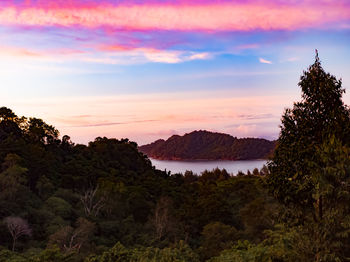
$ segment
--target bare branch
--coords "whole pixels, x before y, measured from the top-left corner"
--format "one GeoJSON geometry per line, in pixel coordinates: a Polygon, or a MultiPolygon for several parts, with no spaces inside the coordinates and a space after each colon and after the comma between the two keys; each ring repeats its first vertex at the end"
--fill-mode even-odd
{"type": "Polygon", "coordinates": [[[32,235],[32,231],[27,222],[27,221],[19,217],[15,217],[11,216],[5,218],[4,221],[13,239],[12,251],[13,250],[14,252],[16,241],[19,237],[27,235],[27,236],[31,236],[32,235]]]}
{"type": "Polygon", "coordinates": [[[105,198],[103,197],[99,197],[96,195],[98,190],[98,186],[94,189],[92,188],[85,191],[85,192],[80,198],[81,201],[83,205],[86,217],[92,215],[96,217],[99,213],[100,209],[105,205],[105,198]]]}

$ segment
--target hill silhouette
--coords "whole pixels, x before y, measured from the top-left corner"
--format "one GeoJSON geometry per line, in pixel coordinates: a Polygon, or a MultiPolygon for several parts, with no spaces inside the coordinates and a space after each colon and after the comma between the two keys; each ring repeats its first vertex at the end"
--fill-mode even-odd
{"type": "Polygon", "coordinates": [[[168,160],[238,160],[261,159],[266,159],[273,151],[275,147],[275,142],[259,138],[239,138],[226,134],[199,130],[183,135],[185,136],[174,135],[166,140],[160,139],[150,144],[144,145],[139,147],[139,150],[144,153],[149,157],[157,159],[168,160]]]}

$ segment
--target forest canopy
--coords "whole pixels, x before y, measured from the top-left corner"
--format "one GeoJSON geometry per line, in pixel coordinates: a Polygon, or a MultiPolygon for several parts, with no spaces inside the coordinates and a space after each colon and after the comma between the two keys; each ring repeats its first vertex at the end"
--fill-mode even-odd
{"type": "Polygon", "coordinates": [[[272,214],[276,203],[268,196],[261,180],[267,171],[266,166],[261,172],[257,169],[247,177],[242,173],[237,177],[233,177],[223,170],[204,171],[200,177],[188,171],[184,174],[171,174],[155,169],[146,155],[138,151],[137,144],[126,139],[118,140],[99,137],[87,145],[74,144],[66,134],[60,140],[58,131],[40,119],[19,117],[12,110],[2,107],[0,111],[0,160],[1,164],[0,181],[0,231],[0,261],[54,261],[145,261],[145,256],[151,261],[203,261],[217,255],[235,241],[241,239],[258,242],[263,238],[263,230],[272,228],[272,214]],[[265,216],[265,221],[257,226],[250,217],[250,206],[265,216]],[[24,228],[24,232],[13,232],[10,227],[24,228]],[[256,205],[265,207],[265,211],[256,209],[256,205]]]}

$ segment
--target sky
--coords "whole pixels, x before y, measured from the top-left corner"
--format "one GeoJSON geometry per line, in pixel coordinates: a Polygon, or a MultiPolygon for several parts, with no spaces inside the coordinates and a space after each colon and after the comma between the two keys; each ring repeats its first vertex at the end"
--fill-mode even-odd
{"type": "MultiPolygon", "coordinates": [[[[62,135],[68,134],[75,143],[87,143],[100,136],[127,138],[141,145],[176,134],[182,135],[195,130],[205,130],[227,133],[237,137],[258,137],[276,140],[278,136],[281,116],[284,110],[300,99],[299,77],[314,61],[317,48],[324,69],[343,80],[343,87],[350,93],[350,1],[346,0],[181,0],[99,0],[0,0],[0,106],[10,107],[18,116],[37,117],[56,127],[62,135]]],[[[350,96],[347,92],[344,96],[345,103],[350,104],[350,96]]]]}

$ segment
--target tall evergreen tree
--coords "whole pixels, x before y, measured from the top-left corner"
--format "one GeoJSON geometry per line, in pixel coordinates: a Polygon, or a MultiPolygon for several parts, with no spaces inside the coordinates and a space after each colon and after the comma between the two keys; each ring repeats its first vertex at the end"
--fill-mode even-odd
{"type": "Polygon", "coordinates": [[[315,150],[319,147],[332,136],[336,137],[343,145],[349,145],[350,134],[349,130],[350,124],[349,111],[342,101],[342,95],[345,91],[342,87],[342,82],[323,70],[317,53],[315,63],[309,67],[308,71],[304,72],[298,85],[302,88],[302,101],[294,103],[293,109],[287,109],[282,117],[281,131],[273,158],[269,165],[271,173],[268,180],[271,189],[276,197],[284,203],[297,205],[303,208],[313,208],[314,201],[312,196],[315,186],[311,175],[316,165],[320,164],[320,160],[315,150]]]}
{"type": "Polygon", "coordinates": [[[299,84],[302,91],[302,100],[294,104],[293,109],[287,109],[282,117],[281,131],[273,158],[269,164],[270,174],[267,180],[270,190],[276,198],[286,205],[285,221],[289,226],[296,226],[303,239],[307,238],[310,245],[305,250],[305,258],[321,261],[329,261],[337,258],[342,259],[347,256],[341,247],[348,238],[350,211],[348,205],[350,198],[350,162],[349,153],[350,123],[349,110],[342,100],[342,96],[345,91],[342,87],[342,82],[323,70],[316,50],[316,60],[301,77],[299,84]]]}

